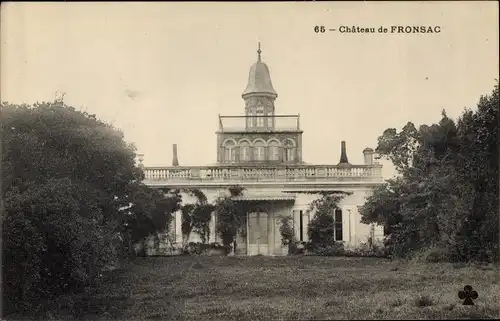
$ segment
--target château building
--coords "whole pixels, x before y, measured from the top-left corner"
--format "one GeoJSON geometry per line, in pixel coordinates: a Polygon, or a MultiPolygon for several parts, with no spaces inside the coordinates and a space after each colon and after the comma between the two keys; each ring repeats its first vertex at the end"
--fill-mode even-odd
{"type": "MultiPolygon", "coordinates": [[[[217,161],[215,165],[199,166],[181,166],[177,156],[177,145],[173,146],[173,166],[157,167],[144,167],[146,185],[153,187],[184,190],[199,189],[207,196],[209,202],[214,202],[218,197],[228,195],[230,186],[239,185],[245,189],[243,195],[235,198],[238,202],[251,202],[253,210],[247,214],[246,233],[237,237],[236,255],[282,255],[284,251],[279,230],[281,215],[293,216],[293,226],[297,240],[308,241],[307,227],[315,213],[308,210],[312,201],[320,197],[321,191],[341,191],[351,193],[340,202],[340,209],[335,211],[335,240],[343,241],[346,247],[353,247],[367,241],[369,237],[379,241],[383,236],[383,227],[363,224],[358,209],[376,186],[384,182],[380,173],[382,166],[374,161],[372,148],[363,149],[364,164],[357,165],[349,164],[345,141],[340,142],[341,156],[337,165],[316,165],[303,162],[302,143],[302,133],[299,115],[277,114],[275,104],[278,94],[273,87],[268,66],[262,61],[259,43],[257,60],[250,68],[248,83],[242,94],[244,104],[243,115],[219,116],[219,127],[216,133],[217,145],[217,161]]],[[[171,225],[174,242],[180,246],[182,242],[181,215],[180,211],[174,215],[171,225]]],[[[212,213],[210,242],[221,242],[215,232],[217,217],[212,213]]],[[[183,203],[194,203],[197,199],[184,192],[183,203]]],[[[199,236],[192,232],[189,241],[200,241],[199,236]]]]}

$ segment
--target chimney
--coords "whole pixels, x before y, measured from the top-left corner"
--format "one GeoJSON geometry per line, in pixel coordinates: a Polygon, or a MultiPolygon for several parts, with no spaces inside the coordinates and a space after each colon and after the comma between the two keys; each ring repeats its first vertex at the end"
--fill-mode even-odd
{"type": "Polygon", "coordinates": [[[373,165],[373,158],[374,150],[371,148],[366,148],[363,150],[364,158],[364,164],[367,165],[373,165]]]}
{"type": "Polygon", "coordinates": [[[345,141],[342,141],[341,144],[341,155],[339,165],[342,164],[349,164],[346,151],[346,145],[345,141]]]}
{"type": "Polygon", "coordinates": [[[136,154],[136,160],[138,163],[138,167],[142,167],[140,168],[144,167],[143,162],[144,158],[144,154],[136,154]]]}
{"type": "Polygon", "coordinates": [[[173,157],[172,166],[179,166],[179,163],[177,153],[177,144],[173,144],[173,157]]]}

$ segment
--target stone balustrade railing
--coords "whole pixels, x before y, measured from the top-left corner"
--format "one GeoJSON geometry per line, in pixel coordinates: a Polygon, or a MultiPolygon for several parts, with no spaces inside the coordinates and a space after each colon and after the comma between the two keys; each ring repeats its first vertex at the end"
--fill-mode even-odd
{"type": "Polygon", "coordinates": [[[201,182],[215,182],[219,181],[228,182],[232,181],[236,182],[247,181],[332,181],[355,180],[381,180],[381,165],[354,165],[349,167],[332,165],[299,165],[258,167],[254,166],[220,166],[158,167],[144,167],[145,181],[182,182],[196,181],[201,182]]]}

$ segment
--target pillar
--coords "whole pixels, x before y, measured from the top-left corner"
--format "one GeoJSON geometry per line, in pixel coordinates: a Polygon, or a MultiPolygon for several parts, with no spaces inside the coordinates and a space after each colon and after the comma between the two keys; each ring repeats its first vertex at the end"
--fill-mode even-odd
{"type": "Polygon", "coordinates": [[[310,214],[312,213],[308,213],[307,210],[303,210],[303,233],[304,233],[303,237],[303,241],[307,242],[309,241],[308,237],[308,233],[307,233],[310,220],[310,214]]]}
{"type": "Polygon", "coordinates": [[[350,224],[351,238],[351,242],[353,246],[357,246],[358,244],[358,238],[356,232],[356,226],[359,221],[357,213],[357,206],[354,206],[351,211],[350,214],[350,224]]]}
{"type": "Polygon", "coordinates": [[[350,207],[343,207],[342,210],[342,217],[343,233],[342,238],[349,247],[350,247],[352,234],[350,232],[350,223],[351,219],[352,211],[350,207]]]}
{"type": "Polygon", "coordinates": [[[293,219],[294,231],[295,236],[298,241],[300,241],[300,214],[298,210],[292,210],[293,219]]]}
{"type": "Polygon", "coordinates": [[[267,232],[268,240],[268,254],[271,255],[273,254],[274,246],[274,223],[273,225],[274,219],[274,212],[272,211],[270,211],[267,216],[267,226],[268,234],[267,232]]]}
{"type": "Polygon", "coordinates": [[[216,227],[215,216],[215,212],[212,212],[211,215],[211,219],[209,225],[210,233],[209,242],[211,243],[216,242],[216,227]]]}
{"type": "Polygon", "coordinates": [[[179,210],[175,212],[175,218],[176,222],[175,227],[176,231],[175,232],[176,238],[176,243],[182,244],[182,214],[180,210],[179,210]]]}

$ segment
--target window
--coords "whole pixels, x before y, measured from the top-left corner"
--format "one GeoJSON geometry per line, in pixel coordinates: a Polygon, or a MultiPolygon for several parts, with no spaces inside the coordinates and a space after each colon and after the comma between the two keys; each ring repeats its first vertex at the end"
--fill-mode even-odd
{"type": "Polygon", "coordinates": [[[290,140],[287,140],[284,145],[285,145],[284,148],[285,154],[284,152],[285,161],[294,161],[295,157],[295,147],[294,143],[290,140]]]}
{"type": "Polygon", "coordinates": [[[236,151],[235,144],[233,141],[229,141],[225,143],[224,148],[224,160],[227,162],[234,162],[236,159],[236,151]]]}
{"type": "Polygon", "coordinates": [[[279,143],[275,141],[271,141],[269,145],[270,159],[271,160],[275,161],[279,160],[279,143]]]}
{"type": "Polygon", "coordinates": [[[262,142],[258,142],[255,144],[254,151],[254,160],[261,161],[265,160],[265,147],[263,143],[262,142]]]}
{"type": "Polygon", "coordinates": [[[264,127],[264,112],[263,108],[258,108],[256,112],[256,126],[259,127],[264,127]]]}
{"type": "Polygon", "coordinates": [[[342,210],[338,209],[336,209],[335,212],[335,223],[334,232],[335,240],[338,241],[342,241],[343,230],[342,223],[342,210]]]}
{"type": "Polygon", "coordinates": [[[240,145],[240,160],[243,161],[249,161],[250,159],[250,147],[248,142],[242,142],[240,145]]]}

